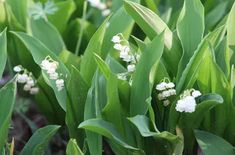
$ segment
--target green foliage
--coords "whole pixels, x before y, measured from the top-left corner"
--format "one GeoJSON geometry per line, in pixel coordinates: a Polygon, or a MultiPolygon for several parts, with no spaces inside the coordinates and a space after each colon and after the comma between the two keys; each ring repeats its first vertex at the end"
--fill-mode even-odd
{"type": "Polygon", "coordinates": [[[1,126],[0,127],[0,152],[2,152],[4,151],[4,147],[7,140],[8,130],[10,125],[11,119],[11,117],[13,110],[15,100],[16,90],[16,83],[14,82],[10,82],[0,90],[0,95],[1,99],[0,106],[1,110],[0,121],[1,126]]]}
{"type": "Polygon", "coordinates": [[[219,137],[208,132],[197,130],[195,130],[195,136],[200,147],[203,153],[207,155],[221,155],[219,154],[233,155],[235,150],[235,148],[230,144],[223,139],[219,137]]]}
{"type": "Polygon", "coordinates": [[[63,151],[68,155],[81,155],[85,154],[96,155],[108,154],[139,155],[159,154],[166,155],[179,155],[196,154],[199,149],[205,154],[234,154],[235,136],[235,125],[234,121],[235,113],[235,73],[234,69],[235,61],[235,5],[234,0],[183,0],[177,1],[169,0],[165,1],[161,0],[104,0],[98,5],[92,1],[80,0],[53,1],[41,0],[0,0],[0,64],[0,125],[0,154],[10,154],[15,145],[7,143],[13,136],[8,134],[15,98],[26,98],[35,103],[40,111],[48,120],[48,124],[52,124],[37,130],[32,136],[21,152],[22,155],[54,154],[54,149],[46,149],[49,142],[59,129],[62,126],[57,138],[68,146],[63,151]],[[30,91],[23,92],[30,79],[28,77],[26,82],[22,82],[19,76],[29,72],[39,90],[35,97],[31,96],[30,91]],[[49,58],[59,64],[55,66],[47,65],[53,71],[59,73],[57,78],[53,79],[47,69],[42,67],[42,61],[49,58]],[[60,91],[56,81],[61,78],[65,80],[60,91]],[[163,90],[158,88],[165,83],[172,84],[163,90]],[[16,64],[25,69],[17,72],[16,64]],[[192,95],[196,90],[200,92],[199,96],[192,95]],[[179,107],[180,103],[185,104],[183,108],[179,107]],[[16,82],[19,86],[16,92],[16,82]]]}
{"type": "Polygon", "coordinates": [[[78,146],[75,139],[70,139],[68,145],[67,143],[66,155],[85,155],[83,153],[78,146]]]}
{"type": "Polygon", "coordinates": [[[24,147],[21,153],[21,155],[26,155],[30,154],[35,155],[39,155],[44,154],[45,150],[46,149],[49,142],[49,141],[58,130],[60,127],[61,126],[53,125],[48,125],[48,126],[38,129],[29,140],[24,147]]]}

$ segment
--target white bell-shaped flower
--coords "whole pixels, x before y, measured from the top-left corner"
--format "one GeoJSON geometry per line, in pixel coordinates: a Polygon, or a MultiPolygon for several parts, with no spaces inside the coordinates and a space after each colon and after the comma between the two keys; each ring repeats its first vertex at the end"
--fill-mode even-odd
{"type": "Polygon", "coordinates": [[[121,37],[118,35],[114,35],[116,36],[113,36],[111,41],[114,43],[120,43],[121,41],[121,37]]]}
{"type": "Polygon", "coordinates": [[[176,107],[176,111],[190,113],[194,112],[196,108],[196,102],[194,97],[190,96],[186,96],[186,97],[182,99],[177,101],[176,107]]]}
{"type": "Polygon", "coordinates": [[[64,88],[64,80],[62,79],[57,79],[56,81],[56,85],[59,92],[60,91],[64,88]]]}
{"type": "Polygon", "coordinates": [[[136,67],[134,64],[131,64],[127,66],[128,72],[134,72],[136,67]]]}
{"type": "Polygon", "coordinates": [[[18,73],[22,71],[22,66],[20,65],[18,65],[14,67],[13,70],[18,73]]]}
{"type": "Polygon", "coordinates": [[[198,97],[202,95],[200,91],[196,90],[195,89],[192,93],[192,95],[194,98],[198,97]]]}
{"type": "Polygon", "coordinates": [[[34,87],[30,89],[30,94],[34,95],[38,93],[39,92],[39,88],[38,87],[34,87]]]}
{"type": "Polygon", "coordinates": [[[28,75],[24,73],[22,74],[18,74],[17,77],[17,82],[20,83],[26,83],[28,79],[28,75]]]}

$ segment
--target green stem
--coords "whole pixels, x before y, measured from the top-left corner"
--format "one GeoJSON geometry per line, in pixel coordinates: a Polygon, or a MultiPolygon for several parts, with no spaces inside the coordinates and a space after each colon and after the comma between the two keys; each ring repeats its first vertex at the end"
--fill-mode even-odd
{"type": "Polygon", "coordinates": [[[84,25],[86,17],[87,7],[87,1],[85,1],[84,4],[83,8],[83,12],[81,24],[79,36],[76,47],[75,54],[76,55],[80,54],[79,53],[79,50],[81,45],[83,34],[84,29],[84,25]]]}

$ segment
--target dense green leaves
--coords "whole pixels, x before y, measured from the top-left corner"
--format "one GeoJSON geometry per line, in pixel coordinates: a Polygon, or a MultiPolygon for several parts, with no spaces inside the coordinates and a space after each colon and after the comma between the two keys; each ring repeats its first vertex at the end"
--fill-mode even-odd
{"type": "Polygon", "coordinates": [[[148,108],[148,103],[145,101],[150,97],[153,84],[154,74],[156,70],[156,67],[158,64],[162,55],[164,46],[163,43],[163,37],[164,33],[159,36],[155,37],[153,41],[149,44],[147,46],[145,50],[144,50],[139,63],[138,64],[136,68],[136,70],[133,76],[133,83],[131,88],[130,109],[130,115],[133,116],[140,114],[142,115],[146,113],[148,108]]]}
{"type": "Polygon", "coordinates": [[[198,75],[198,73],[204,61],[203,61],[208,52],[210,52],[209,42],[212,46],[217,45],[218,42],[221,41],[221,37],[223,34],[224,30],[224,26],[223,26],[210,33],[204,38],[198,47],[194,54],[191,58],[184,71],[183,71],[182,75],[179,80],[177,87],[177,92],[180,93],[181,93],[183,89],[191,88],[196,80],[198,75]]]}
{"type": "Polygon", "coordinates": [[[65,47],[64,43],[59,33],[55,27],[51,24],[43,19],[39,19],[37,20],[31,19],[31,28],[33,36],[41,41],[49,50],[53,52],[57,55],[59,55],[65,47]],[[44,35],[46,34],[51,34],[49,35],[44,35]]]}
{"type": "Polygon", "coordinates": [[[76,6],[75,5],[74,1],[72,0],[68,0],[66,1],[60,1],[56,3],[57,8],[58,6],[58,11],[55,12],[55,14],[49,15],[48,18],[51,23],[58,29],[60,33],[63,33],[66,28],[67,24],[69,20],[69,19],[74,11],[76,6]]]}
{"type": "Polygon", "coordinates": [[[171,31],[161,18],[153,12],[147,8],[144,7],[139,4],[129,1],[124,1],[124,6],[127,11],[134,19],[143,30],[148,36],[149,38],[153,39],[156,35],[161,33],[164,31],[165,31],[164,36],[164,40],[165,44],[168,49],[171,49],[173,40],[173,34],[171,31]]]}
{"type": "MultiPolygon", "coordinates": [[[[64,78],[70,79],[70,74],[68,70],[64,64],[60,61],[56,55],[47,48],[38,40],[37,39],[26,34],[21,32],[13,32],[25,45],[29,50],[32,55],[35,62],[39,65],[40,65],[43,60],[48,56],[52,57],[51,58],[59,63],[58,72],[62,74],[63,74],[64,78]]],[[[65,111],[66,109],[66,101],[67,97],[66,90],[64,89],[60,91],[58,91],[54,81],[49,79],[49,78],[45,71],[42,71],[44,79],[49,86],[53,89],[60,105],[65,111]]],[[[66,82],[66,79],[65,80],[66,82]]]]}
{"type": "Polygon", "coordinates": [[[203,37],[204,29],[204,8],[200,0],[185,0],[184,4],[177,22],[177,32],[182,44],[184,52],[183,53],[183,57],[181,58],[181,62],[179,68],[179,73],[180,71],[180,74],[187,64],[188,61],[191,57],[196,49],[198,45],[201,41],[203,37]]]}
{"type": "Polygon", "coordinates": [[[235,152],[235,148],[230,144],[223,139],[219,137],[208,132],[197,130],[194,131],[194,132],[198,143],[202,151],[205,155],[222,155],[220,154],[233,155],[235,152]]]}
{"type": "Polygon", "coordinates": [[[133,150],[139,150],[127,144],[120,134],[119,134],[117,130],[114,125],[101,119],[91,119],[86,121],[85,121],[79,125],[79,128],[82,128],[93,132],[98,133],[114,141],[125,148],[133,150]]]}
{"type": "Polygon", "coordinates": [[[14,105],[16,92],[16,86],[15,82],[11,82],[7,84],[7,85],[0,89],[0,99],[1,97],[0,106],[0,142],[0,152],[2,152],[6,143],[8,138],[7,139],[8,134],[8,130],[10,126],[11,117],[14,105]]]}
{"type": "Polygon", "coordinates": [[[58,130],[60,127],[61,126],[53,125],[48,125],[48,126],[38,129],[29,140],[25,146],[20,154],[21,155],[30,155],[28,154],[35,155],[40,155],[44,154],[46,148],[50,140],[53,136],[58,130]]]}
{"type": "Polygon", "coordinates": [[[107,18],[96,32],[91,39],[88,45],[82,60],[81,63],[81,70],[80,68],[81,74],[86,81],[89,86],[91,85],[91,81],[96,70],[96,64],[93,57],[94,53],[101,55],[101,49],[106,28],[109,18],[107,18]],[[87,69],[88,68],[90,69],[87,69]]]}
{"type": "Polygon", "coordinates": [[[1,78],[6,64],[7,58],[7,43],[6,32],[6,28],[4,31],[0,33],[0,80],[1,78]]]}
{"type": "Polygon", "coordinates": [[[68,98],[66,108],[67,109],[66,114],[66,123],[68,127],[70,136],[72,138],[76,138],[80,145],[81,146],[83,145],[83,141],[84,133],[77,129],[77,127],[84,119],[84,113],[83,115],[86,100],[88,89],[88,87],[86,83],[82,77],[81,76],[79,71],[74,67],[73,66],[71,73],[71,78],[68,84],[68,98]]]}

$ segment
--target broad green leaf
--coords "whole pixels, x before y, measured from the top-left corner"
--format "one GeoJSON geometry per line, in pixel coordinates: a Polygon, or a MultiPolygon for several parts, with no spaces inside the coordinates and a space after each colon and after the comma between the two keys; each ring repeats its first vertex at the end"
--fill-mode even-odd
{"type": "Polygon", "coordinates": [[[82,77],[84,78],[89,86],[91,85],[91,81],[96,70],[97,66],[96,67],[96,63],[94,60],[94,53],[101,55],[101,49],[105,33],[106,29],[107,21],[108,23],[109,18],[107,18],[99,28],[93,36],[90,41],[85,52],[83,57],[81,61],[81,69],[80,69],[82,77]]]}
{"type": "MultiPolygon", "coordinates": [[[[99,105],[99,94],[100,94],[98,90],[99,86],[98,82],[99,80],[98,72],[96,70],[96,72],[93,78],[91,87],[90,88],[87,95],[87,98],[84,111],[84,120],[88,120],[94,118],[101,117],[101,112],[99,105]]],[[[86,138],[89,150],[89,153],[92,155],[102,155],[102,136],[97,133],[92,132],[90,131],[86,131],[86,138]]]]}
{"type": "Polygon", "coordinates": [[[48,125],[48,126],[38,129],[32,136],[26,144],[23,149],[20,155],[40,155],[44,154],[48,144],[50,140],[56,133],[60,127],[61,126],[55,125],[48,125]]]}
{"type": "Polygon", "coordinates": [[[86,83],[82,77],[81,76],[79,71],[74,67],[73,68],[71,72],[71,78],[68,83],[68,98],[66,108],[66,123],[68,127],[70,136],[70,138],[74,138],[77,139],[78,142],[80,147],[82,147],[84,138],[84,133],[76,127],[84,120],[84,112],[85,104],[87,96],[88,89],[89,89],[86,83]]]}
{"type": "Polygon", "coordinates": [[[228,17],[226,26],[227,30],[227,38],[228,42],[227,40],[229,46],[234,45],[235,45],[235,37],[234,39],[235,34],[235,30],[233,26],[235,25],[235,2],[232,7],[228,17]]]}
{"type": "MultiPolygon", "coordinates": [[[[165,131],[164,132],[152,131],[151,130],[151,124],[149,118],[143,115],[138,115],[129,119],[137,128],[142,136],[145,137],[152,137],[156,142],[156,146],[155,151],[157,150],[160,152],[172,152],[170,153],[171,155],[174,151],[177,145],[181,143],[182,146],[182,140],[177,136],[165,131]],[[163,143],[162,145],[167,145],[167,143],[169,143],[171,148],[166,147],[165,149],[160,144],[163,143]],[[157,146],[158,145],[160,145],[161,146],[157,146]],[[157,143],[158,142],[160,143],[157,143]]],[[[146,141],[150,140],[151,139],[146,139],[146,141]]],[[[150,146],[146,146],[146,148],[148,147],[150,146]]],[[[154,143],[151,144],[154,145],[154,143]]]]}
{"type": "Polygon", "coordinates": [[[124,110],[120,102],[118,88],[118,80],[116,75],[112,73],[110,69],[107,65],[99,56],[95,55],[95,59],[99,68],[104,75],[107,81],[106,88],[107,99],[107,103],[103,109],[102,112],[103,117],[108,121],[114,124],[117,128],[119,132],[123,135],[125,135],[124,123],[125,115],[124,110]],[[111,117],[115,115],[115,119],[114,117],[111,117]]]}
{"type": "Polygon", "coordinates": [[[205,125],[207,130],[213,130],[214,133],[221,135],[225,132],[226,126],[228,122],[228,119],[227,119],[230,115],[230,110],[232,98],[232,91],[231,86],[227,78],[223,72],[216,63],[214,55],[214,50],[211,45],[209,50],[208,48],[209,53],[208,54],[205,58],[204,66],[206,66],[200,69],[197,83],[201,91],[205,93],[210,93],[208,92],[220,94],[223,98],[225,102],[225,104],[219,106],[213,109],[210,114],[208,114],[206,119],[209,120],[215,119],[217,121],[215,122],[210,121],[203,124],[205,125]],[[219,126],[215,129],[214,126],[219,126]],[[213,114],[216,113],[216,115],[213,114]]]}
{"type": "Polygon", "coordinates": [[[159,62],[162,55],[164,46],[163,43],[163,33],[159,36],[155,37],[153,41],[147,45],[147,46],[144,52],[143,52],[139,62],[136,67],[136,70],[133,75],[133,81],[131,89],[130,110],[130,116],[134,116],[138,114],[142,114],[142,115],[146,113],[148,109],[148,104],[146,103],[146,99],[150,97],[153,84],[153,81],[151,81],[155,78],[153,77],[157,66],[159,62]]]}
{"type": "MultiPolygon", "coordinates": [[[[23,26],[20,22],[18,18],[18,17],[22,15],[22,13],[24,13],[25,13],[25,10],[22,10],[20,9],[25,9],[25,3],[27,1],[23,0],[23,2],[21,3],[17,2],[13,2],[16,0],[12,0],[10,3],[12,4],[8,4],[8,0],[7,1],[3,3],[5,4],[4,6],[5,12],[6,10],[7,23],[6,23],[10,30],[11,29],[25,31],[26,27],[27,26],[23,26]],[[21,13],[19,13],[21,11],[23,12],[21,13]],[[15,5],[13,4],[16,3],[15,5]],[[24,8],[22,8],[23,6],[24,8]],[[17,14],[19,15],[16,15],[17,14]]],[[[25,18],[23,19],[22,17],[24,23],[22,24],[26,25],[26,20],[25,18]]]]}
{"type": "Polygon", "coordinates": [[[69,52],[71,51],[64,50],[60,53],[59,57],[60,59],[66,66],[70,71],[70,73],[73,68],[73,66],[77,68],[81,67],[80,66],[80,60],[81,60],[79,56],[75,55],[76,54],[69,52]]]}
{"type": "Polygon", "coordinates": [[[63,40],[58,31],[53,25],[44,19],[40,19],[36,20],[32,19],[30,21],[32,34],[35,38],[39,39],[49,50],[53,52],[57,55],[59,55],[65,48],[65,46],[63,40]],[[45,34],[49,34],[50,35],[45,35],[45,34]]]}
{"type": "Polygon", "coordinates": [[[9,7],[17,20],[24,28],[26,26],[27,12],[27,8],[28,0],[20,0],[22,1],[14,0],[6,0],[6,3],[11,7],[9,7]]]}
{"type": "Polygon", "coordinates": [[[191,58],[187,66],[183,72],[181,77],[179,79],[178,83],[176,87],[177,93],[181,93],[184,89],[191,88],[195,82],[197,78],[200,68],[203,64],[205,56],[211,51],[210,50],[209,43],[213,46],[217,45],[221,40],[222,35],[223,37],[224,31],[224,26],[221,27],[208,34],[201,42],[194,54],[191,58]]]}
{"type": "Polygon", "coordinates": [[[176,76],[177,70],[175,67],[179,63],[182,52],[180,45],[180,43],[178,39],[168,27],[161,18],[149,9],[136,3],[128,1],[124,1],[124,6],[127,12],[132,16],[135,21],[151,40],[156,36],[160,34],[164,31],[164,42],[166,47],[163,54],[164,61],[166,62],[168,70],[172,72],[172,74],[176,76]]]}
{"type": "Polygon", "coordinates": [[[200,0],[184,0],[184,4],[177,22],[177,33],[181,42],[183,49],[183,55],[180,62],[178,75],[180,76],[182,72],[186,66],[190,58],[191,58],[195,51],[197,47],[201,41],[203,37],[204,29],[204,8],[200,0]]]}
{"type": "Polygon", "coordinates": [[[204,29],[204,8],[200,0],[185,0],[184,5],[182,9],[179,17],[177,23],[177,32],[182,44],[184,52],[187,56],[187,58],[190,58],[192,56],[198,45],[201,41],[203,37],[204,29]]]}
{"type": "Polygon", "coordinates": [[[226,9],[228,5],[228,1],[223,1],[220,3],[215,7],[206,15],[205,20],[206,31],[204,32],[207,32],[213,28],[225,15],[226,13],[226,9]]]}
{"type": "Polygon", "coordinates": [[[8,132],[10,125],[11,118],[14,105],[16,93],[16,84],[15,82],[11,82],[7,84],[7,85],[0,89],[0,99],[1,97],[0,106],[0,126],[0,152],[4,150],[4,147],[7,141],[8,132]]]}
{"type": "Polygon", "coordinates": [[[171,31],[161,18],[149,9],[136,3],[129,1],[124,1],[124,6],[127,12],[132,16],[139,26],[140,26],[150,39],[153,39],[156,35],[161,33],[164,31],[165,31],[164,36],[164,41],[167,48],[170,49],[172,48],[173,40],[173,34],[171,31]]]}
{"type": "Polygon", "coordinates": [[[202,151],[205,155],[223,155],[221,154],[228,155],[234,155],[235,151],[235,148],[230,144],[220,137],[217,136],[212,134],[212,133],[207,132],[198,130],[195,130],[194,132],[198,143],[202,151]]]}
{"type": "Polygon", "coordinates": [[[205,60],[204,64],[205,66],[200,69],[199,74],[197,81],[199,87],[202,92],[207,93],[211,92],[214,93],[218,93],[218,94],[222,95],[226,102],[226,103],[230,103],[231,101],[232,96],[231,91],[231,87],[228,80],[223,72],[217,64],[215,60],[214,53],[214,48],[213,50],[211,45],[208,50],[210,52],[205,56],[205,60]]]}
{"type": "Polygon", "coordinates": [[[7,30],[5,29],[4,31],[0,33],[0,80],[2,77],[2,75],[4,71],[7,59],[7,41],[6,32],[7,30]]]}
{"type": "MultiPolygon", "coordinates": [[[[132,18],[128,15],[123,7],[121,7],[117,12],[112,15],[109,21],[109,25],[105,34],[104,40],[104,44],[102,46],[102,57],[106,57],[109,51],[113,49],[113,43],[111,40],[113,36],[119,33],[122,33],[125,38],[128,38],[130,35],[134,25],[134,22],[132,18]]],[[[138,0],[134,0],[138,2],[140,1],[138,0]]]]}
{"type": "Polygon", "coordinates": [[[137,150],[135,151],[139,150],[135,148],[126,143],[124,139],[121,136],[113,124],[105,121],[101,119],[97,118],[98,119],[93,119],[87,120],[83,122],[79,125],[79,128],[81,128],[97,133],[102,135],[108,138],[113,141],[114,141],[123,147],[127,149],[133,150],[137,150]]]}
{"type": "Polygon", "coordinates": [[[78,38],[79,40],[80,33],[83,33],[82,38],[79,50],[79,54],[82,53],[80,54],[84,53],[85,50],[93,34],[95,33],[96,29],[95,25],[87,20],[84,20],[79,18],[74,20],[73,20],[67,25],[66,30],[63,34],[63,37],[66,44],[66,47],[71,51],[75,51],[76,49],[78,38]],[[81,30],[81,26],[83,26],[83,32],[79,31],[81,30]],[[74,41],[71,41],[72,40],[74,41]]]}
{"type": "MultiPolygon", "coordinates": [[[[21,40],[28,49],[33,57],[34,60],[37,65],[38,63],[39,67],[41,63],[47,56],[50,56],[51,58],[59,63],[59,68],[58,66],[57,72],[61,73],[62,74],[65,81],[65,82],[70,78],[70,74],[68,70],[65,65],[61,62],[57,56],[47,48],[37,39],[26,34],[21,32],[11,32],[15,35],[21,40]]],[[[56,86],[55,81],[49,79],[49,75],[44,71],[42,71],[42,74],[46,83],[53,89],[57,99],[61,107],[66,111],[66,102],[67,96],[66,89],[59,91],[58,90],[56,86]]]]}
{"type": "Polygon", "coordinates": [[[57,100],[53,90],[51,87],[46,84],[42,76],[42,74],[37,80],[37,84],[40,90],[38,94],[35,95],[36,103],[38,108],[51,124],[55,124],[64,125],[65,115],[65,111],[62,109],[57,100]]]}
{"type": "Polygon", "coordinates": [[[66,155],[84,155],[80,148],[79,148],[75,139],[70,139],[68,144],[67,145],[66,151],[66,155]]]}
{"type": "Polygon", "coordinates": [[[58,6],[58,11],[57,11],[52,15],[48,15],[48,18],[51,23],[56,27],[57,27],[57,28],[61,34],[63,33],[66,28],[68,22],[72,14],[75,10],[76,8],[75,4],[73,0],[68,0],[66,1],[61,1],[56,3],[57,8],[58,6]]]}

